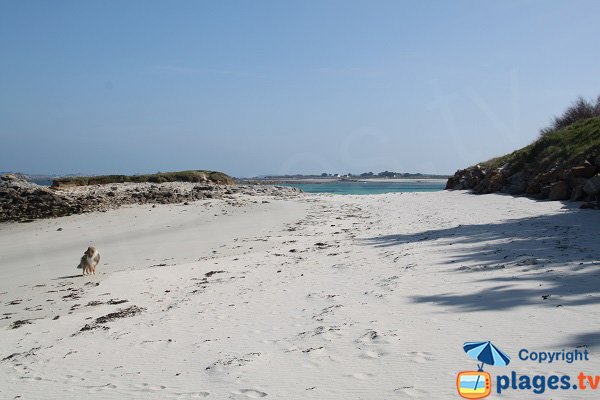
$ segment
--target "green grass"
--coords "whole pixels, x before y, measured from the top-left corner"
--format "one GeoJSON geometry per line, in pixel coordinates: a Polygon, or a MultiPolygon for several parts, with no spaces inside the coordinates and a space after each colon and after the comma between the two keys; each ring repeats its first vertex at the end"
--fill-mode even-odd
{"type": "Polygon", "coordinates": [[[189,171],[170,172],[142,175],[113,175],[93,176],[75,177],[59,178],[53,180],[53,187],[83,186],[90,185],[107,184],[131,182],[140,183],[147,182],[154,183],[177,182],[202,182],[206,180],[219,184],[234,184],[233,179],[227,175],[221,172],[197,170],[191,170],[189,171]]]}
{"type": "Polygon", "coordinates": [[[600,154],[600,117],[595,117],[576,122],[562,129],[546,133],[530,145],[506,155],[489,160],[479,164],[483,167],[492,168],[501,167],[506,164],[510,164],[510,171],[516,171],[526,167],[541,170],[549,170],[555,166],[562,167],[583,162],[585,158],[600,154]]]}

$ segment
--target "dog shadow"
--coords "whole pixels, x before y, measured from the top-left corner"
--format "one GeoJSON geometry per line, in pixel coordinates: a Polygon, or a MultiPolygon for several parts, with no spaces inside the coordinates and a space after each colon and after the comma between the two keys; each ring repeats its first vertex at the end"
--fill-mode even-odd
{"type": "Polygon", "coordinates": [[[76,275],[71,275],[58,277],[53,279],[53,280],[57,280],[70,279],[80,277],[83,275],[81,274],[74,274],[76,275]]]}

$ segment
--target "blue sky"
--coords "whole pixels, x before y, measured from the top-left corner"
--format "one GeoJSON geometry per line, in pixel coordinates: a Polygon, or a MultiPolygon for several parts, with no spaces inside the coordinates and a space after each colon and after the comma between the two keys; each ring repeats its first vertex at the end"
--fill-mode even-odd
{"type": "Polygon", "coordinates": [[[263,174],[384,171],[446,173],[513,150],[532,141],[542,127],[580,95],[590,98],[600,95],[599,1],[210,1],[0,1],[0,169],[39,173],[138,173],[187,169],[215,169],[240,177],[263,174]]]}

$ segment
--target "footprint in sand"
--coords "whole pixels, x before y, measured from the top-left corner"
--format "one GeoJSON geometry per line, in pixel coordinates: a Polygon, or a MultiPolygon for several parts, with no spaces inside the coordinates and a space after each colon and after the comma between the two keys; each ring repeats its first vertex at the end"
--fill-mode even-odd
{"type": "Polygon", "coordinates": [[[333,330],[338,328],[331,328],[325,332],[320,336],[324,339],[330,341],[334,341],[341,338],[342,334],[337,330],[333,330]]]}
{"type": "Polygon", "coordinates": [[[43,379],[40,377],[20,377],[20,379],[25,380],[31,380],[40,381],[43,379]]]}
{"type": "Polygon", "coordinates": [[[139,388],[143,391],[149,392],[150,391],[157,391],[166,389],[166,386],[160,385],[152,385],[145,383],[140,384],[142,385],[134,385],[139,388]]]}
{"type": "Polygon", "coordinates": [[[108,389],[116,389],[117,387],[116,385],[109,383],[108,384],[101,386],[86,386],[88,389],[90,394],[91,393],[100,393],[108,389]]]}
{"type": "Polygon", "coordinates": [[[185,393],[179,393],[175,396],[180,397],[182,397],[187,399],[191,398],[194,399],[201,398],[205,398],[211,395],[211,393],[210,392],[202,391],[203,392],[185,393]]]}
{"type": "Polygon", "coordinates": [[[426,390],[416,388],[412,386],[405,386],[403,387],[395,388],[394,393],[401,395],[401,397],[406,398],[406,397],[413,398],[427,398],[429,397],[425,391],[426,390]]]}
{"type": "Polygon", "coordinates": [[[432,353],[426,352],[411,352],[406,354],[408,355],[406,356],[410,357],[413,362],[420,364],[422,364],[436,360],[432,353]]]}
{"type": "Polygon", "coordinates": [[[318,347],[312,347],[302,350],[302,353],[304,353],[314,358],[330,357],[328,351],[322,346],[318,347]]]}
{"type": "Polygon", "coordinates": [[[68,374],[70,375],[65,375],[64,380],[65,383],[74,383],[81,382],[85,381],[85,378],[72,375],[68,374]]]}
{"type": "Polygon", "coordinates": [[[250,389],[241,389],[238,391],[234,391],[233,393],[238,395],[242,395],[246,397],[256,399],[266,397],[268,394],[264,392],[258,390],[250,389]]]}
{"type": "Polygon", "coordinates": [[[368,373],[363,373],[358,372],[358,373],[349,374],[344,376],[349,377],[359,380],[366,380],[374,376],[374,374],[368,373]]]}
{"type": "Polygon", "coordinates": [[[362,351],[364,352],[360,353],[360,357],[366,359],[377,359],[386,355],[388,353],[381,351],[362,351]]]}
{"type": "Polygon", "coordinates": [[[382,335],[374,330],[368,330],[368,331],[357,339],[355,341],[356,343],[360,343],[364,345],[375,345],[388,344],[389,342],[385,339],[382,336],[382,335]]]}

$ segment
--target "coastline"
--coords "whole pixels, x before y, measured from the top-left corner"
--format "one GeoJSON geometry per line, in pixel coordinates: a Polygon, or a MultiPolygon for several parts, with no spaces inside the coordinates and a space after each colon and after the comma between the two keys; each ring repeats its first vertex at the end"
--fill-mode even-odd
{"type": "Polygon", "coordinates": [[[252,178],[248,179],[237,179],[238,182],[249,184],[301,184],[305,183],[316,184],[329,184],[338,182],[342,183],[345,182],[376,183],[418,183],[422,182],[433,183],[446,183],[447,179],[429,178],[333,178],[329,177],[327,178],[282,178],[256,179],[252,178]]]}
{"type": "MultiPolygon", "coordinates": [[[[500,195],[475,196],[461,191],[351,196],[302,195],[287,199],[255,196],[238,206],[228,204],[228,199],[204,200],[184,205],[133,205],[103,213],[92,213],[19,224],[0,224],[0,251],[11,256],[0,264],[3,323],[0,386],[5,396],[81,398],[133,397],[143,391],[154,398],[418,398],[423,399],[455,397],[455,372],[474,367],[461,350],[463,341],[491,339],[515,358],[519,348],[551,349],[572,348],[582,345],[598,349],[600,291],[593,280],[600,262],[600,251],[596,244],[600,222],[598,213],[566,207],[558,202],[542,202],[500,195]],[[90,240],[95,241],[103,258],[97,276],[77,277],[76,260],[90,240]],[[30,319],[21,326],[11,330],[9,324],[30,319]]],[[[593,357],[584,365],[587,372],[599,369],[600,359],[593,357]]],[[[561,372],[576,375],[582,365],[561,365],[561,372]]],[[[544,373],[544,365],[529,363],[527,373],[544,373]]],[[[519,392],[505,392],[504,398],[523,398],[519,392]]],[[[570,398],[587,398],[576,391],[570,398]]]]}
{"type": "Polygon", "coordinates": [[[298,195],[301,191],[292,187],[225,184],[218,184],[210,181],[194,182],[135,183],[131,182],[74,186],[67,186],[63,188],[44,187],[14,176],[5,175],[0,177],[0,222],[12,221],[21,222],[31,222],[38,219],[58,217],[114,209],[133,204],[173,204],[182,203],[186,205],[192,202],[205,199],[227,199],[231,200],[251,196],[277,196],[283,198],[298,195]]]}

